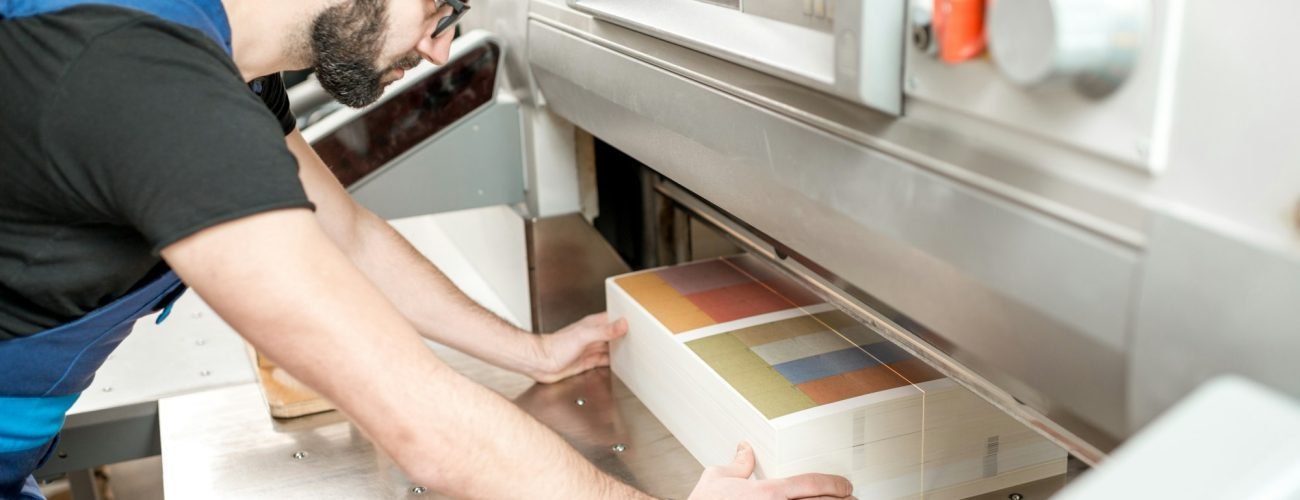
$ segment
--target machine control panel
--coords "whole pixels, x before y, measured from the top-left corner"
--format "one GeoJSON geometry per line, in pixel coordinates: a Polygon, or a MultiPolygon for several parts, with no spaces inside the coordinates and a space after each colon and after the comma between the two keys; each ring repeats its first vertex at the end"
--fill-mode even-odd
{"type": "MultiPolygon", "coordinates": [[[[1081,151],[1108,162],[1130,166],[1152,173],[1162,170],[1167,162],[1168,135],[1172,124],[1172,96],[1179,58],[1183,0],[912,0],[909,5],[909,36],[904,63],[904,87],[906,116],[944,128],[958,128],[989,143],[1012,144],[1019,150],[1081,151]]],[[[1043,168],[1059,168],[1045,162],[1043,168]]]]}

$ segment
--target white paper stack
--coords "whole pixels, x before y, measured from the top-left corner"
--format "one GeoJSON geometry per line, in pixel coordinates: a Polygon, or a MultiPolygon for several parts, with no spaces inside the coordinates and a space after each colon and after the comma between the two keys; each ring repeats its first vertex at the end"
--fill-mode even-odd
{"type": "Polygon", "coordinates": [[[627,318],[630,333],[612,347],[612,369],[703,465],[730,463],[737,443],[748,441],[757,453],[760,477],[782,477],[807,472],[833,473],[851,478],[858,498],[963,498],[1065,473],[1065,452],[798,286],[745,255],[633,273],[607,279],[607,304],[611,318],[627,318]]]}

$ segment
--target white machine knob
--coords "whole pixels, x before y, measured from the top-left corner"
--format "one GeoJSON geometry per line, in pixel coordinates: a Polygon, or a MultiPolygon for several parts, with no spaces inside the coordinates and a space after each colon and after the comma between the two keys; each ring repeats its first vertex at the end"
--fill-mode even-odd
{"type": "Polygon", "coordinates": [[[993,0],[989,9],[986,30],[990,52],[1001,73],[1014,83],[1030,86],[1052,81],[1072,79],[1086,95],[1101,96],[1118,87],[1130,73],[1137,60],[1146,23],[1148,0],[993,0]]]}

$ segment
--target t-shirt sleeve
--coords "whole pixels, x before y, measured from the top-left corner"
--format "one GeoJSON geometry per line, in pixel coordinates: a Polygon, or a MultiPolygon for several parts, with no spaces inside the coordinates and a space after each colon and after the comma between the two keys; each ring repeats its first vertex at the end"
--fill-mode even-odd
{"type": "Polygon", "coordinates": [[[254,79],[248,86],[260,97],[266,107],[276,118],[284,134],[288,136],[296,127],[296,120],[292,112],[286,87],[281,74],[277,73],[254,79]]]}
{"type": "Polygon", "coordinates": [[[197,32],[161,23],[137,23],[99,36],[59,82],[61,97],[45,114],[40,137],[51,161],[50,172],[60,177],[90,223],[133,225],[155,252],[202,229],[260,212],[295,207],[312,208],[298,177],[298,164],[287,148],[278,120],[245,84],[224,52],[197,32]]]}

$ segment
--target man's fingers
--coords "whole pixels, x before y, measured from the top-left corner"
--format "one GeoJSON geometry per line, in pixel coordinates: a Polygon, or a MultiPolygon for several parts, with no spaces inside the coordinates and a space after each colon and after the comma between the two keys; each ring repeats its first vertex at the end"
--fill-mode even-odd
{"type": "Polygon", "coordinates": [[[598,367],[607,366],[610,364],[610,358],[608,353],[604,353],[592,357],[586,368],[590,369],[598,367]]]}
{"type": "Polygon", "coordinates": [[[611,340],[619,338],[625,335],[628,329],[627,319],[622,318],[612,323],[610,323],[604,328],[605,340],[611,340]]]}
{"type": "Polygon", "coordinates": [[[755,465],[755,458],[753,450],[748,443],[740,443],[732,463],[718,466],[716,468],[720,476],[744,479],[752,475],[755,465]]]}
{"type": "Polygon", "coordinates": [[[840,499],[847,497],[853,492],[852,484],[845,478],[833,475],[812,473],[781,479],[766,480],[782,497],[795,499],[816,498],[822,497],[840,499]]]}

